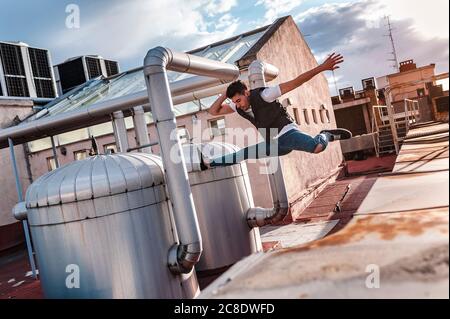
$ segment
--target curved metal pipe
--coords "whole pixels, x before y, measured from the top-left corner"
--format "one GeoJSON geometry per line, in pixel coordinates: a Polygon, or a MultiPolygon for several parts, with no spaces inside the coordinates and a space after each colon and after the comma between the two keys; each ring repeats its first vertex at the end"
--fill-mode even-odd
{"type": "MultiPolygon", "coordinates": [[[[269,161],[277,161],[276,165],[277,168],[275,172],[268,172],[268,176],[273,202],[273,208],[259,208],[261,207],[250,208],[247,212],[247,221],[250,227],[260,227],[265,225],[274,224],[284,219],[289,211],[289,204],[288,197],[284,180],[280,158],[273,158],[267,160],[269,161]]],[[[254,89],[266,86],[267,73],[273,76],[278,76],[278,69],[274,66],[258,60],[254,60],[250,65],[248,78],[249,78],[250,89],[254,89]]]]}
{"type": "Polygon", "coordinates": [[[169,138],[176,129],[176,125],[172,99],[166,70],[191,73],[203,76],[208,76],[231,82],[239,76],[239,71],[236,66],[186,54],[172,52],[169,48],[157,47],[149,50],[144,60],[144,71],[149,99],[160,143],[161,153],[167,178],[167,183],[173,207],[175,222],[179,240],[179,244],[174,245],[169,251],[168,260],[169,267],[173,273],[189,273],[200,258],[202,251],[202,241],[192,194],[188,180],[188,176],[183,156],[178,160],[171,158],[172,154],[182,154],[181,146],[177,138],[174,140],[169,138]]]}
{"type": "MultiPolygon", "coordinates": [[[[205,98],[225,92],[229,84],[228,81],[227,83],[207,88],[207,86],[202,86],[200,90],[186,91],[190,93],[179,94],[173,94],[173,101],[174,105],[180,104],[195,100],[199,100],[205,98]]],[[[278,74],[278,69],[272,65],[266,64],[268,67],[264,69],[264,74],[267,81],[270,81],[276,78],[278,74]]],[[[238,79],[244,81],[249,78],[246,72],[240,75],[238,79]]],[[[193,88],[192,84],[189,88],[193,88]]],[[[181,91],[176,91],[179,93],[181,91]]]]}

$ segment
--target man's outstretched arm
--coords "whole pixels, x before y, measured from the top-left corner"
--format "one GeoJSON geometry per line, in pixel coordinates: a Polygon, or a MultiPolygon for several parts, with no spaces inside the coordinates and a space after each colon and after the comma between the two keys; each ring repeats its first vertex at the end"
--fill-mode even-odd
{"type": "Polygon", "coordinates": [[[207,111],[210,114],[214,116],[218,115],[222,115],[229,114],[235,112],[231,109],[232,108],[225,103],[224,103],[226,99],[227,99],[226,94],[221,94],[207,111]]]}
{"type": "Polygon", "coordinates": [[[311,79],[318,74],[325,71],[331,71],[339,68],[338,64],[342,63],[344,61],[342,55],[333,53],[320,65],[315,68],[300,75],[296,78],[290,81],[280,84],[280,90],[282,95],[295,89],[311,79]]]}

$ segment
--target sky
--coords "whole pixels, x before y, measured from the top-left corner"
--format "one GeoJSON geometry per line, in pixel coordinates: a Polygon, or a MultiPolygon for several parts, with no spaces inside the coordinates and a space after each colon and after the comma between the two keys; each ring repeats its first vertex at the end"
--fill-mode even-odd
{"type": "Polygon", "coordinates": [[[109,59],[118,60],[122,71],[141,65],[147,50],[155,46],[160,45],[183,51],[191,50],[271,23],[279,17],[292,15],[318,61],[322,62],[326,55],[332,52],[340,52],[346,61],[334,74],[327,73],[331,94],[335,93],[334,80],[338,87],[353,86],[357,89],[361,89],[361,79],[393,73],[390,58],[391,47],[384,16],[389,15],[394,29],[393,34],[399,61],[414,59],[419,66],[436,63],[437,73],[448,72],[449,66],[449,4],[448,0],[278,0],[112,0],[0,0],[0,41],[23,41],[31,46],[49,49],[52,56],[53,64],[58,64],[70,57],[85,54],[97,54],[109,59]],[[74,21],[70,5],[76,5],[79,10],[79,25],[74,21]]]}

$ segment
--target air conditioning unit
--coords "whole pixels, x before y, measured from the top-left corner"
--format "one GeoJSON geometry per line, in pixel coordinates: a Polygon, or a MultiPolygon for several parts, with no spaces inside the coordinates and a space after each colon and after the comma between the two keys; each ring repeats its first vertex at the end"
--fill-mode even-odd
{"type": "Polygon", "coordinates": [[[0,42],[0,96],[17,97],[48,98],[56,98],[56,87],[54,75],[51,66],[51,58],[48,50],[30,47],[26,44],[21,42],[14,43],[10,42],[0,42]]]}
{"type": "Polygon", "coordinates": [[[82,56],[71,58],[60,64],[54,66],[54,70],[59,94],[63,94],[80,85],[92,79],[100,76],[109,77],[119,73],[119,66],[117,61],[107,60],[97,55],[89,55],[87,56],[82,56]]]}

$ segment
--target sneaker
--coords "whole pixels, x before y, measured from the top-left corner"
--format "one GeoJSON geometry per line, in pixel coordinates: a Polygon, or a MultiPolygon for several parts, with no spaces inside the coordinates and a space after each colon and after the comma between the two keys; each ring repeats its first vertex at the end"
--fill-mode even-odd
{"type": "Polygon", "coordinates": [[[329,137],[329,141],[344,140],[352,138],[352,134],[349,130],[338,128],[339,129],[323,130],[319,133],[323,133],[328,135],[329,137]]]}

